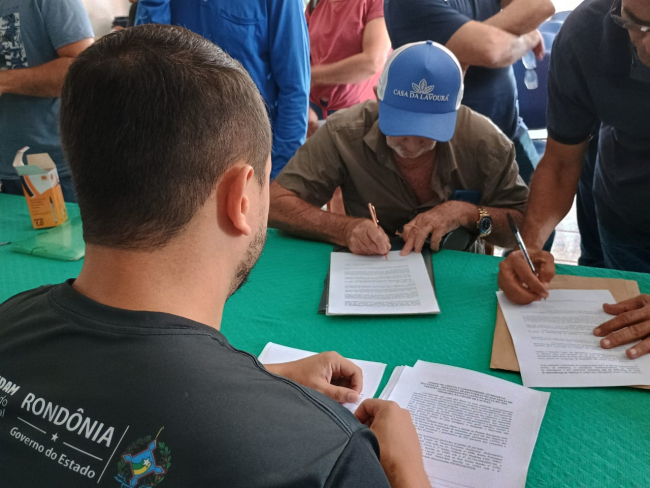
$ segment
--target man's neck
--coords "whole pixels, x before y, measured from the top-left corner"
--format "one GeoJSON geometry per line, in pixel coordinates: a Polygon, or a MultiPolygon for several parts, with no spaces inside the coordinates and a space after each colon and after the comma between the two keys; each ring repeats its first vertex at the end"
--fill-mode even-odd
{"type": "Polygon", "coordinates": [[[394,159],[401,172],[403,170],[408,171],[419,168],[427,167],[430,169],[435,166],[435,160],[437,145],[430,151],[428,151],[415,158],[402,158],[393,150],[391,150],[394,159]]]}
{"type": "Polygon", "coordinates": [[[95,301],[116,308],[128,310],[161,312],[179,316],[208,325],[219,330],[223,308],[230,289],[224,283],[209,278],[219,273],[211,273],[207,270],[215,269],[215,255],[211,259],[202,259],[197,249],[165,249],[149,253],[126,251],[98,246],[88,245],[82,271],[72,287],[77,291],[95,301]]]}
{"type": "Polygon", "coordinates": [[[426,203],[432,199],[434,195],[431,183],[435,166],[436,146],[431,150],[415,158],[402,158],[394,151],[392,151],[396,165],[402,176],[406,181],[417,198],[419,204],[421,205],[426,203]]]}

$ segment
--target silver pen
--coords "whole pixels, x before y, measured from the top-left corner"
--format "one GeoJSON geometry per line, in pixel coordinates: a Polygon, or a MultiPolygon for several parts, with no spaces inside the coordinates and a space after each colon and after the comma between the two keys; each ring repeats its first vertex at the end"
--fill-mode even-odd
{"type": "Polygon", "coordinates": [[[508,212],[507,216],[511,230],[525,258],[533,273],[537,276],[539,276],[531,260],[518,228],[512,216],[508,212]]]}

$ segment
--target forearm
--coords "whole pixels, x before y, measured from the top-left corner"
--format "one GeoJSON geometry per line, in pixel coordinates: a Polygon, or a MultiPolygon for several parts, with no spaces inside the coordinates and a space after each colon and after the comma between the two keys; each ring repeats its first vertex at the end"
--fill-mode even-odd
{"type": "Polygon", "coordinates": [[[494,16],[484,21],[484,23],[498,28],[517,36],[523,35],[536,29],[547,19],[555,13],[555,8],[551,0],[515,0],[494,16]]]}
{"type": "Polygon", "coordinates": [[[396,469],[393,472],[389,467],[385,471],[388,479],[392,488],[430,488],[431,485],[423,466],[418,464],[419,465],[408,468],[396,469]]]}
{"type": "Polygon", "coordinates": [[[451,38],[446,45],[457,57],[463,66],[480,66],[490,68],[498,68],[510,66],[519,59],[527,52],[533,49],[540,41],[540,36],[536,30],[522,36],[518,36],[497,28],[479,22],[471,21],[462,26],[451,38]]]}
{"type": "Polygon", "coordinates": [[[360,53],[334,63],[315,66],[312,66],[311,75],[311,85],[320,85],[352,84],[361,82],[373,76],[381,69],[381,65],[370,55],[366,53],[360,53]]]}
{"type": "Polygon", "coordinates": [[[522,58],[525,54],[533,49],[538,43],[537,37],[534,32],[518,36],[514,36],[501,52],[501,58],[496,60],[495,67],[505,67],[510,66],[522,58]]]}
{"type": "Polygon", "coordinates": [[[274,182],[271,197],[271,202],[269,212],[269,227],[280,229],[303,238],[325,241],[342,246],[348,245],[345,238],[347,226],[352,225],[357,219],[324,211],[300,199],[296,194],[285,189],[274,182]]]}
{"type": "Polygon", "coordinates": [[[526,245],[532,249],[542,249],[545,242],[556,226],[566,215],[572,206],[578,183],[579,175],[564,174],[551,166],[540,163],[535,171],[531,186],[529,201],[524,222],[522,226],[522,237],[526,245]]]}
{"type": "Polygon", "coordinates": [[[0,94],[5,93],[10,93],[20,95],[39,97],[60,97],[63,83],[67,71],[74,58],[66,57],[62,57],[34,68],[29,68],[0,71],[0,94]]]}

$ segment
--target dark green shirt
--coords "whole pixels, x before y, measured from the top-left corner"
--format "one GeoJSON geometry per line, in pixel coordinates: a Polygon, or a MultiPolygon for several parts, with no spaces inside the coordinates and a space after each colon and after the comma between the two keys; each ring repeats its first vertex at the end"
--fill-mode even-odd
{"type": "Polygon", "coordinates": [[[0,484],[3,488],[96,486],[109,488],[155,486],[162,488],[235,487],[265,488],[348,487],[390,487],[378,459],[378,444],[373,434],[343,407],[320,394],[269,372],[251,355],[233,348],[221,333],[208,326],[165,313],[127,311],[101,305],[76,292],[69,283],[27,291],[0,305],[0,484]]]}

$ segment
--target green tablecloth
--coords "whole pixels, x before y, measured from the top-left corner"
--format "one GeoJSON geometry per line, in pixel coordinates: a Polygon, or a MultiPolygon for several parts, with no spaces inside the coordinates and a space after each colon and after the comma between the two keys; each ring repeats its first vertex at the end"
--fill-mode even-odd
{"type": "MultiPolygon", "coordinates": [[[[265,250],[247,285],[228,302],[224,313],[222,331],[234,346],[258,355],[268,341],[313,351],[336,350],[346,357],[384,362],[388,364],[380,392],[395,365],[412,365],[419,359],[471,369],[521,384],[519,374],[489,370],[493,330],[495,322],[498,258],[447,251],[433,256],[437,293],[442,313],[437,316],[355,318],[351,317],[328,317],[316,314],[332,246],[289,238],[271,230],[265,250]]],[[[551,396],[530,466],[527,487],[649,487],[650,482],[650,397],[647,391],[624,388],[591,388],[587,389],[550,389],[551,396]]],[[[56,283],[77,275],[82,263],[67,263],[16,254],[5,246],[0,248],[0,302],[17,293],[43,284],[56,283]]],[[[19,239],[33,232],[23,197],[0,196],[0,242],[19,239]]],[[[558,265],[558,274],[636,279],[643,293],[650,293],[650,275],[558,265]]],[[[77,215],[78,207],[68,204],[69,214],[77,215]]]]}

